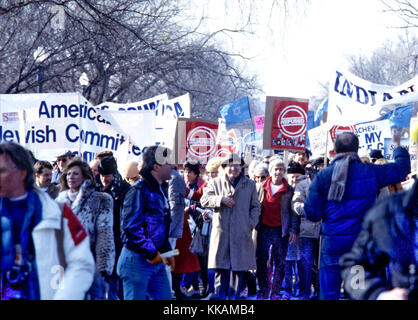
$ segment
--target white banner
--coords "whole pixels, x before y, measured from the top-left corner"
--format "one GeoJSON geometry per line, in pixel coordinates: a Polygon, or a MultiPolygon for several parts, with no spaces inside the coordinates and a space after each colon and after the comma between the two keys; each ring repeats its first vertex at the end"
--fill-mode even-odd
{"type": "Polygon", "coordinates": [[[164,93],[164,94],[159,95],[142,101],[130,103],[123,103],[105,102],[99,105],[95,106],[101,110],[118,111],[155,111],[160,103],[160,102],[164,100],[168,100],[168,95],[164,93]]]}
{"type": "Polygon", "coordinates": [[[177,124],[177,118],[191,118],[191,111],[190,96],[188,93],[186,94],[169,100],[163,101],[159,104],[155,114],[156,115],[155,126],[155,135],[156,143],[165,146],[170,149],[174,151],[175,143],[175,135],[177,124]]]}
{"type": "Polygon", "coordinates": [[[138,157],[146,147],[155,143],[153,139],[155,110],[142,113],[142,124],[138,118],[129,121],[120,119],[127,113],[122,111],[116,112],[111,120],[121,128],[125,128],[123,132],[116,130],[110,123],[109,119],[105,120],[99,110],[92,106],[78,93],[47,93],[45,94],[24,94],[0,95],[0,108],[1,112],[0,125],[0,141],[13,141],[24,145],[31,150],[37,159],[52,161],[58,151],[69,149],[82,157],[84,161],[88,162],[95,158],[96,153],[105,149],[111,150],[118,160],[118,165],[129,157],[138,157]],[[129,145],[129,138],[124,132],[132,133],[135,127],[135,145],[129,145]]]}
{"type": "Polygon", "coordinates": [[[389,100],[418,91],[418,75],[410,80],[399,86],[391,86],[375,84],[360,78],[347,71],[342,71],[336,70],[331,79],[329,89],[328,114],[327,121],[333,124],[337,124],[342,125],[375,120],[379,117],[392,109],[383,106],[383,103],[389,104],[389,100]]]}

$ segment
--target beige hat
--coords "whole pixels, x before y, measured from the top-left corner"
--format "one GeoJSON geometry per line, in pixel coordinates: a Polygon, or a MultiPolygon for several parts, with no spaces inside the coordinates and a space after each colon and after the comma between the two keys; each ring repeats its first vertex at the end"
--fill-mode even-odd
{"type": "Polygon", "coordinates": [[[138,163],[137,161],[131,161],[127,162],[124,168],[124,173],[125,177],[134,177],[138,175],[139,174],[138,163]]]}
{"type": "Polygon", "coordinates": [[[213,172],[218,170],[222,163],[224,159],[221,157],[213,157],[208,160],[208,161],[205,168],[207,172],[213,172]]]}

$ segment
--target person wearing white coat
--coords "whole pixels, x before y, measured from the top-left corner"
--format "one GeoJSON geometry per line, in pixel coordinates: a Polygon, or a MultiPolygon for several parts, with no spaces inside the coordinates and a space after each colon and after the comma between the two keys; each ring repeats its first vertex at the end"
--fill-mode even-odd
{"type": "Polygon", "coordinates": [[[74,300],[83,299],[93,280],[95,266],[93,257],[90,251],[89,239],[87,233],[76,216],[68,206],[60,205],[52,199],[44,192],[34,186],[33,167],[28,151],[16,143],[0,143],[0,276],[1,299],[8,300],[14,299],[37,300],[74,300]]]}

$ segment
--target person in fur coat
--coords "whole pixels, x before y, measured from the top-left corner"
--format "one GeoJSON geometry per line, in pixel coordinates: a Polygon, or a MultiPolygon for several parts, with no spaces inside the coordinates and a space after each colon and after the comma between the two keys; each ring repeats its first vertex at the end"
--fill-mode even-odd
{"type": "Polygon", "coordinates": [[[95,185],[92,172],[88,164],[84,162],[80,159],[76,158],[68,164],[61,177],[61,191],[56,200],[68,204],[72,209],[88,233],[90,240],[90,245],[96,264],[96,272],[92,286],[87,293],[86,297],[95,300],[99,300],[104,299],[105,286],[104,279],[112,273],[115,261],[115,248],[113,230],[113,200],[110,195],[102,192],[95,191],[95,185]]]}

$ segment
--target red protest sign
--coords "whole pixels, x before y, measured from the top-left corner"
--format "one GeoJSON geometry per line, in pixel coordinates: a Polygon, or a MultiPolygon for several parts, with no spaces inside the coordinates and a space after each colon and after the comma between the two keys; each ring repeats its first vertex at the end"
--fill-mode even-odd
{"type": "Polygon", "coordinates": [[[305,150],[307,124],[308,100],[304,99],[277,97],[267,97],[266,104],[266,109],[264,129],[264,134],[263,149],[277,149],[297,151],[301,151],[305,150]]]}
{"type": "Polygon", "coordinates": [[[216,139],[218,124],[210,121],[193,119],[180,118],[178,119],[176,144],[177,154],[177,164],[183,164],[188,159],[197,159],[202,165],[206,164],[209,159],[215,156],[219,148],[216,142],[216,139]]]}
{"type": "MultiPolygon", "coordinates": [[[[344,132],[355,132],[356,125],[342,126],[335,125],[331,127],[329,131],[332,142],[333,143],[335,142],[337,135],[338,135],[344,132]]],[[[333,155],[337,154],[336,153],[335,150],[330,150],[330,154],[333,155]]]]}
{"type": "Polygon", "coordinates": [[[335,125],[333,126],[332,126],[330,130],[329,129],[331,140],[332,138],[332,142],[335,142],[336,138],[337,135],[342,133],[345,132],[355,132],[356,125],[342,126],[335,125]]]}

